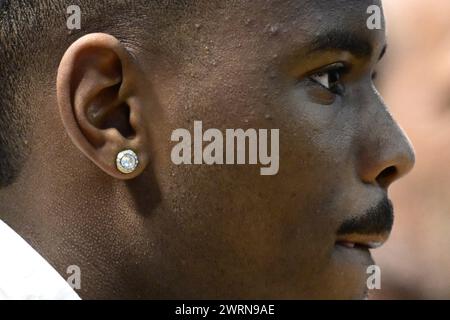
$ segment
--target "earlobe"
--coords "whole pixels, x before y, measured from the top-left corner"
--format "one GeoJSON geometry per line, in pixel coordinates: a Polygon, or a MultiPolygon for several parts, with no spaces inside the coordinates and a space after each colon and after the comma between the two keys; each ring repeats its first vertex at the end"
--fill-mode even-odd
{"type": "Polygon", "coordinates": [[[97,33],[84,36],[71,45],[62,58],[58,71],[57,84],[57,90],[58,104],[61,117],[67,132],[75,145],[92,161],[101,169],[111,176],[121,179],[128,179],[133,178],[140,174],[148,164],[149,158],[148,134],[143,107],[144,103],[137,89],[137,83],[140,71],[135,61],[128,51],[115,37],[105,34],[97,33]],[[120,153],[130,149],[136,156],[138,160],[133,170],[120,170],[118,159],[120,153]]]}

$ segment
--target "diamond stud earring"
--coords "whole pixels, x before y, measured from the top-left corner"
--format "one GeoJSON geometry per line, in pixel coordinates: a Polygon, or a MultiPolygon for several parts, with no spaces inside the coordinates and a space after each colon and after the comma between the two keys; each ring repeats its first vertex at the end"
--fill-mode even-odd
{"type": "Polygon", "coordinates": [[[116,160],[116,166],[119,171],[126,174],[132,173],[137,167],[139,162],[136,154],[134,151],[127,149],[129,150],[124,150],[118,153],[116,160]]]}

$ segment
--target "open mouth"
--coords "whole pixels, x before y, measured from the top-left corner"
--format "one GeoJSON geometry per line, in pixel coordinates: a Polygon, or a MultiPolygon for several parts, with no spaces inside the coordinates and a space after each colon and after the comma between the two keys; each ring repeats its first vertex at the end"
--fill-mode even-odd
{"type": "Polygon", "coordinates": [[[381,243],[372,242],[370,243],[359,243],[344,241],[338,241],[337,240],[336,245],[344,247],[350,249],[374,249],[379,247],[383,244],[381,243]]]}
{"type": "Polygon", "coordinates": [[[343,222],[337,231],[336,236],[335,245],[341,248],[354,249],[361,249],[366,250],[378,248],[386,242],[392,229],[394,217],[393,212],[393,207],[391,201],[386,197],[376,205],[366,210],[363,214],[355,215],[343,222]]]}
{"type": "Polygon", "coordinates": [[[335,245],[336,245],[351,249],[374,249],[379,247],[383,245],[386,241],[389,235],[389,232],[378,234],[354,234],[342,235],[338,236],[337,241],[336,239],[335,245]]]}

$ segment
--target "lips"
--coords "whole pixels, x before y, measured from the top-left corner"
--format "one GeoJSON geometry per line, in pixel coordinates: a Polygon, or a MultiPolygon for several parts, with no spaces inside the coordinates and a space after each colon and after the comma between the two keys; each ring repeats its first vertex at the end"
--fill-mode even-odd
{"type": "Polygon", "coordinates": [[[336,245],[351,249],[355,248],[370,249],[374,249],[379,247],[384,244],[387,240],[389,236],[389,232],[385,232],[378,234],[359,234],[355,233],[349,234],[342,234],[337,237],[336,241],[336,245]]]}
{"type": "Polygon", "coordinates": [[[386,196],[376,205],[371,207],[361,214],[353,215],[345,220],[337,230],[335,244],[341,247],[352,249],[372,249],[377,248],[386,242],[392,229],[394,217],[393,212],[393,207],[391,201],[386,196]]]}

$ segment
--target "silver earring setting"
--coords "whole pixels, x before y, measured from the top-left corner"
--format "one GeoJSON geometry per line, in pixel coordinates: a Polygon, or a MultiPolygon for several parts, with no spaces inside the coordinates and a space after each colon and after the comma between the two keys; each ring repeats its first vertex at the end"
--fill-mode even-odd
{"type": "Polygon", "coordinates": [[[127,149],[122,151],[118,153],[116,160],[116,166],[119,171],[125,174],[127,174],[131,173],[135,171],[138,165],[139,161],[138,162],[138,157],[134,151],[132,150],[127,149]]]}

